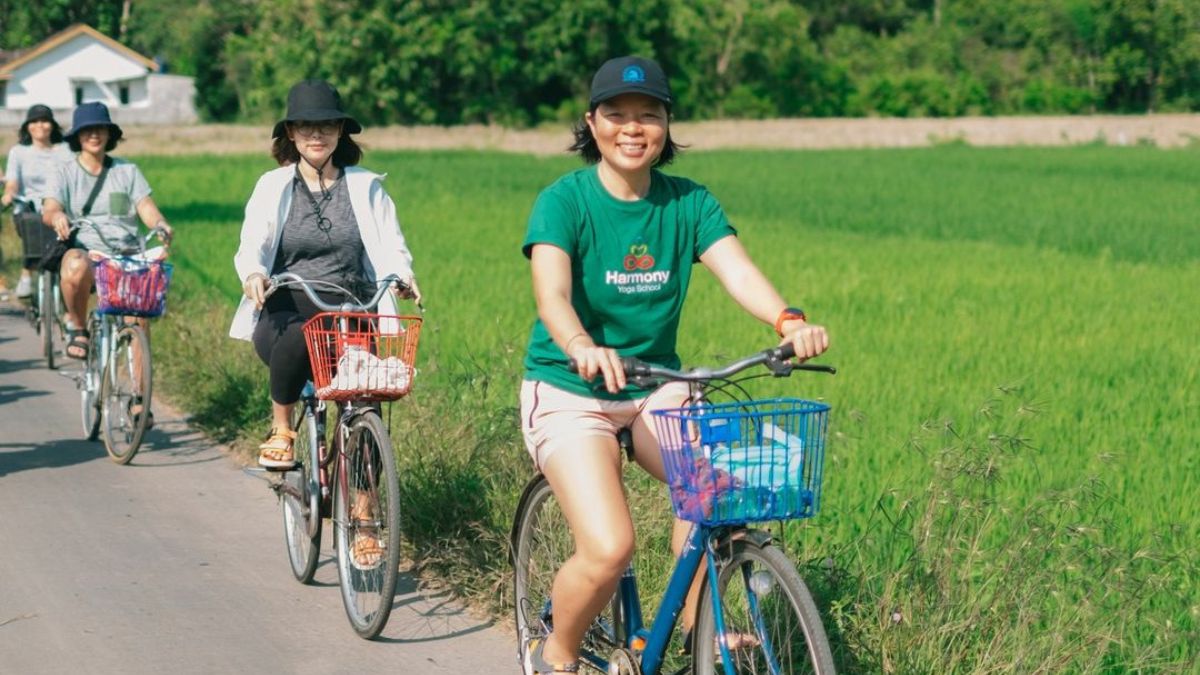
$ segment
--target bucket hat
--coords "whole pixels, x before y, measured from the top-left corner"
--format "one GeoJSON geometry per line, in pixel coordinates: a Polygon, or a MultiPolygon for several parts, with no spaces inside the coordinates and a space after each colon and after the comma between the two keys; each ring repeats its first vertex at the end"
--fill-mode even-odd
{"type": "Polygon", "coordinates": [[[661,101],[669,107],[673,102],[669,82],[661,66],[653,60],[635,56],[624,56],[608,60],[598,69],[592,80],[589,107],[594,109],[599,103],[625,93],[641,93],[652,97],[661,101]]]}
{"type": "Polygon", "coordinates": [[[82,129],[95,126],[108,126],[110,130],[110,139],[120,139],[123,135],[121,128],[111,120],[108,108],[102,102],[88,102],[80,105],[74,111],[71,129],[63,137],[69,140],[75,138],[82,129]]]}
{"type": "Polygon", "coordinates": [[[287,115],[275,125],[272,134],[272,138],[278,138],[285,135],[285,125],[289,122],[312,122],[338,120],[344,120],[344,131],[349,134],[356,134],[362,131],[361,125],[343,110],[340,96],[336,88],[322,80],[309,79],[299,82],[290,89],[288,96],[287,115]]]}
{"type": "Polygon", "coordinates": [[[28,109],[24,122],[27,123],[35,121],[44,120],[53,122],[55,121],[52,109],[45,105],[41,104],[35,104],[28,109]]]}

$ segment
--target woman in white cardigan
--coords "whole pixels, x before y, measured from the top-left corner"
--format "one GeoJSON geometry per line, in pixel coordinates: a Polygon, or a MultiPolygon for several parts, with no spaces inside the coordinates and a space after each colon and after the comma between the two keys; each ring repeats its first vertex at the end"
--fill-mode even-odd
{"type": "MultiPolygon", "coordinates": [[[[407,282],[412,297],[420,298],[411,265],[412,258],[397,221],[394,204],[381,184],[382,176],[355,166],[361,158],[361,149],[349,136],[361,132],[361,125],[343,111],[338,91],[324,81],[308,80],[296,84],[289,93],[287,116],[274,127],[272,155],[281,166],[261,176],[247,204],[239,248],[233,260],[245,292],[230,329],[231,337],[253,341],[257,354],[269,366],[272,403],[272,428],[260,450],[259,464],[272,469],[287,469],[295,464],[290,417],[305,382],[312,377],[301,328],[304,322],[319,311],[298,289],[282,290],[264,299],[269,276],[290,271],[306,279],[332,282],[359,295],[373,293],[375,280],[394,273],[407,282]]],[[[381,313],[395,313],[394,299],[385,295],[380,308],[381,313]]],[[[341,302],[344,297],[336,293],[321,293],[325,302],[341,302]]]]}

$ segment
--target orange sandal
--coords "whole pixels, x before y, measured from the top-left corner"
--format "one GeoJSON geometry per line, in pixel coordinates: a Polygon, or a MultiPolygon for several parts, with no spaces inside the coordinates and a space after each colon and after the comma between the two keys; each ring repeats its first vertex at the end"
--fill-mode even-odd
{"type": "Polygon", "coordinates": [[[296,432],[286,428],[273,428],[266,441],[259,446],[260,452],[258,463],[262,466],[270,469],[285,470],[290,469],[296,465],[293,443],[297,436],[296,432]]]}

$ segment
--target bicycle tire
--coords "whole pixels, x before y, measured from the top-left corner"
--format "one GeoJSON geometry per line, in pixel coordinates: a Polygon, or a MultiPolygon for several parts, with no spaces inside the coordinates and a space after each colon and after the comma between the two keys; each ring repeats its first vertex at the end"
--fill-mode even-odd
{"type": "Polygon", "coordinates": [[[389,437],[378,414],[370,409],[359,414],[350,422],[343,457],[339,458],[337,477],[334,484],[334,535],[340,588],[345,610],[352,627],[361,638],[370,639],[377,637],[386,625],[393,605],[400,561],[399,488],[395,457],[389,437]],[[367,534],[370,528],[374,528],[384,555],[377,563],[358,568],[351,560],[352,542],[359,533],[367,534]],[[364,527],[355,522],[352,504],[362,494],[371,506],[372,523],[364,527]]]}
{"type": "MultiPolygon", "coordinates": [[[[718,556],[718,588],[722,604],[727,635],[757,636],[758,645],[730,651],[736,673],[812,673],[816,675],[832,675],[835,671],[831,649],[820,615],[809,591],[791,560],[776,546],[745,540],[735,540],[721,546],[718,556]],[[767,630],[765,618],[767,614],[794,621],[796,628],[780,634],[767,630]],[[754,614],[760,615],[759,628],[755,627],[754,614]]],[[[706,576],[701,592],[693,639],[693,673],[725,673],[715,638],[715,623],[710,583],[706,576]]]]}
{"type": "Polygon", "coordinates": [[[90,346],[79,383],[82,426],[85,438],[89,441],[95,441],[99,436],[101,417],[99,389],[102,375],[100,367],[100,361],[101,349],[98,345],[100,338],[101,324],[97,315],[93,313],[89,318],[89,332],[97,341],[97,345],[90,346]]]}
{"type": "Polygon", "coordinates": [[[152,399],[152,379],[150,345],[145,333],[138,325],[128,325],[121,328],[113,338],[114,346],[109,350],[101,387],[101,429],[106,450],[113,462],[120,464],[128,464],[139,450],[147,424],[147,414],[133,416],[130,411],[135,396],[141,397],[144,410],[149,410],[152,399]],[[140,377],[136,374],[140,363],[140,377]],[[133,349],[135,344],[141,347],[137,350],[133,349]]]}
{"type": "MultiPolygon", "coordinates": [[[[514,605],[519,649],[522,653],[529,640],[543,636],[550,631],[550,617],[545,615],[554,578],[561,566],[574,552],[574,539],[546,477],[539,475],[528,484],[522,497],[512,532],[510,556],[514,571],[514,605]]],[[[582,649],[600,658],[607,658],[612,649],[625,646],[624,624],[620,615],[621,600],[619,588],[585,634],[582,649]]]]}
{"type": "Polygon", "coordinates": [[[292,428],[297,434],[293,444],[297,454],[298,463],[295,468],[285,473],[283,479],[304,496],[300,498],[283,491],[281,503],[289,564],[294,577],[302,584],[308,584],[312,581],[319,559],[322,525],[320,509],[319,457],[317,423],[311,407],[302,402],[294,407],[292,428]]]}
{"type": "Polygon", "coordinates": [[[54,274],[44,271],[40,276],[40,328],[43,356],[46,360],[47,368],[53,370],[57,367],[54,349],[53,329],[55,321],[54,274]]]}

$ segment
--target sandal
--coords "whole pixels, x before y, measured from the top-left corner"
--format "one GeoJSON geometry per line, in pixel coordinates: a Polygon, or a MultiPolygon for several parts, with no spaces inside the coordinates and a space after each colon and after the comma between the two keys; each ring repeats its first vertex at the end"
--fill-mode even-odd
{"type": "Polygon", "coordinates": [[[578,673],[580,669],[580,664],[578,660],[568,663],[553,664],[546,662],[543,654],[546,641],[546,638],[534,638],[527,644],[523,664],[525,675],[550,675],[554,673],[578,673]]]}
{"type": "Polygon", "coordinates": [[[138,417],[144,413],[146,416],[146,423],[144,428],[147,432],[154,427],[155,421],[153,412],[145,405],[141,396],[133,396],[130,402],[129,411],[129,415],[132,420],[136,422],[138,417]]]}
{"type": "MultiPolygon", "coordinates": [[[[757,636],[752,633],[742,632],[727,632],[726,637],[728,651],[733,652],[758,647],[761,643],[757,636]]],[[[684,640],[682,655],[692,655],[694,630],[687,630],[684,640]]],[[[716,662],[721,662],[720,645],[715,636],[714,642],[716,662]]]]}
{"type": "Polygon", "coordinates": [[[293,468],[296,463],[294,455],[293,441],[297,438],[297,433],[287,428],[273,428],[266,441],[259,446],[260,452],[258,464],[269,469],[285,470],[293,468]]]}
{"type": "Polygon", "coordinates": [[[67,357],[78,360],[86,360],[90,347],[90,334],[88,330],[79,328],[66,328],[68,342],[64,351],[67,357]]]}
{"type": "Polygon", "coordinates": [[[375,527],[364,527],[355,531],[350,549],[350,562],[355,569],[361,571],[367,571],[378,567],[383,560],[385,552],[375,527]]]}

